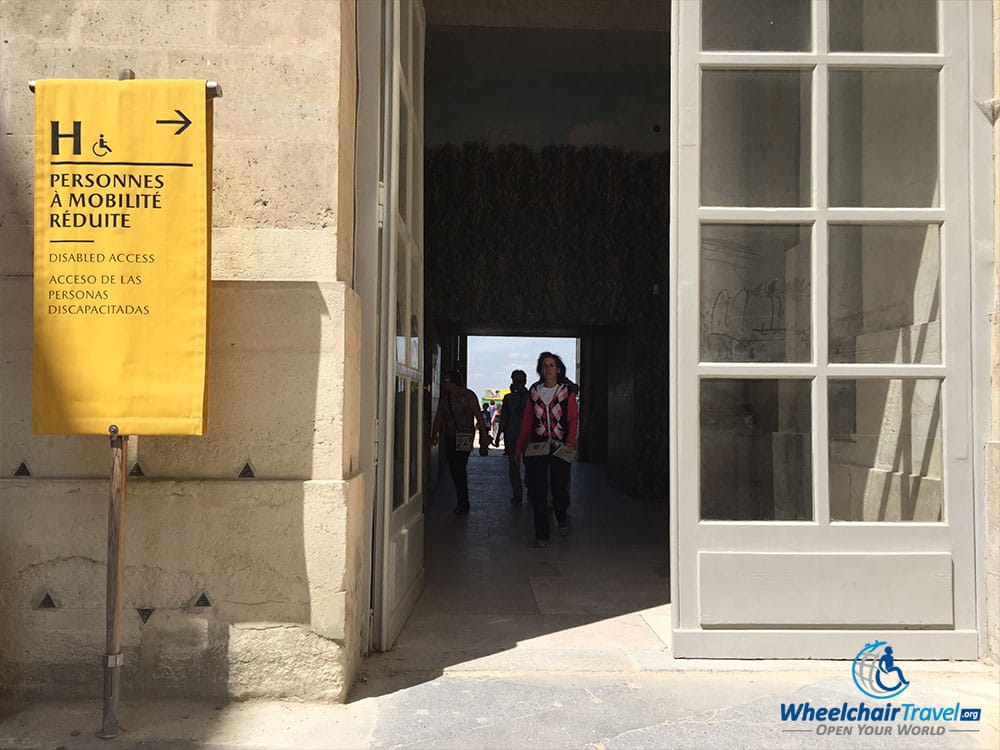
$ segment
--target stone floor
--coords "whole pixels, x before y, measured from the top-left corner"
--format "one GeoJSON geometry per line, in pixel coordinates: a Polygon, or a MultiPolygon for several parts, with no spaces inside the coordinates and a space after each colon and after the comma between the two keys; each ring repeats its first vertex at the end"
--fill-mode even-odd
{"type": "Polygon", "coordinates": [[[634,667],[637,656],[653,662],[669,657],[669,591],[668,530],[666,502],[633,499],[608,487],[604,466],[575,463],[571,481],[570,534],[564,538],[553,532],[549,548],[534,549],[532,512],[527,502],[513,506],[503,453],[495,448],[488,457],[472,456],[469,462],[470,514],[454,516],[454,488],[446,471],[426,509],[425,590],[392,651],[369,660],[369,668],[399,668],[409,671],[496,668],[614,670],[634,667]]]}

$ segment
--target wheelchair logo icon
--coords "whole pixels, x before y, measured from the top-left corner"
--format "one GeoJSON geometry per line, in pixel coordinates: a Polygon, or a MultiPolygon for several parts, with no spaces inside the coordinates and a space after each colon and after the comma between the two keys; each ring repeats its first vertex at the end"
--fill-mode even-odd
{"type": "Polygon", "coordinates": [[[876,640],[871,643],[866,643],[856,656],[852,665],[852,676],[855,684],[862,693],[872,698],[883,700],[899,695],[909,687],[910,681],[906,679],[902,670],[895,662],[894,649],[884,641],[876,640]]]}
{"type": "Polygon", "coordinates": [[[99,135],[99,140],[93,144],[92,151],[96,157],[103,157],[113,152],[111,148],[106,141],[103,133],[99,135]]]}

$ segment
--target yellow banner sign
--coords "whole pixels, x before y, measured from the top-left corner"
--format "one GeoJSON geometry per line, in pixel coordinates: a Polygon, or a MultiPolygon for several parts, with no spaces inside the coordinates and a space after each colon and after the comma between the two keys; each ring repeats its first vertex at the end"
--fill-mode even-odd
{"type": "Polygon", "coordinates": [[[124,435],[201,435],[205,430],[210,254],[211,101],[207,98],[205,80],[45,80],[36,82],[33,402],[33,432],[44,434],[108,434],[112,424],[124,435]]]}

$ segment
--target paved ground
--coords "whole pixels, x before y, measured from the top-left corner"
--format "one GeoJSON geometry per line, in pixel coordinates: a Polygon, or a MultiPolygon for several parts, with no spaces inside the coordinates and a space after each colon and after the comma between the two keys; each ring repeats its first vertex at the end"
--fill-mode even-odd
{"type": "Polygon", "coordinates": [[[1000,673],[995,666],[973,663],[909,662],[899,655],[912,686],[896,702],[935,708],[956,705],[983,709],[980,722],[781,722],[781,705],[808,701],[814,706],[856,705],[864,699],[852,682],[849,662],[675,660],[670,653],[666,516],[662,510],[607,489],[601,471],[582,465],[574,467],[571,535],[543,550],[531,549],[531,510],[509,504],[502,456],[494,455],[469,462],[473,512],[459,519],[449,512],[454,499],[446,478],[428,511],[427,587],[394,650],[367,658],[363,675],[346,705],[258,702],[219,705],[177,701],[123,702],[120,708],[122,732],[116,740],[96,739],[102,711],[99,700],[0,706],[0,748],[92,748],[318,750],[361,748],[483,748],[620,750],[674,748],[947,748],[1000,748],[1000,673]],[[939,734],[900,737],[900,727],[923,726],[939,734]],[[838,728],[850,735],[825,734],[838,728]]]}

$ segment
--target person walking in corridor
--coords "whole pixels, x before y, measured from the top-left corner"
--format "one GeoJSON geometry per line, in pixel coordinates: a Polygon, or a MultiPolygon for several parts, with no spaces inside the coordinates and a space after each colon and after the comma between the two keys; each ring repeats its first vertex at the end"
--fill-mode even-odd
{"type": "Polygon", "coordinates": [[[505,453],[508,461],[508,471],[512,492],[510,503],[520,505],[523,500],[521,465],[515,450],[521,430],[521,425],[528,397],[526,386],[527,375],[524,370],[516,369],[511,374],[510,392],[504,395],[500,409],[499,427],[494,445],[499,446],[502,435],[505,453]]]}
{"type": "Polygon", "coordinates": [[[550,490],[553,498],[553,508],[561,537],[568,534],[569,481],[571,464],[575,456],[578,426],[578,406],[575,393],[569,388],[564,364],[558,355],[546,351],[539,354],[536,369],[541,379],[530,387],[515,452],[516,461],[520,461],[523,456],[529,501],[532,505],[535,530],[534,547],[545,547],[549,544],[550,532],[547,498],[550,490]]]}
{"type": "Polygon", "coordinates": [[[473,448],[475,432],[477,428],[480,434],[480,456],[488,455],[490,438],[489,429],[484,420],[477,396],[472,390],[464,387],[461,372],[452,369],[443,376],[441,393],[431,432],[431,445],[437,445],[440,440],[455,487],[457,503],[452,512],[459,515],[467,514],[470,509],[467,469],[469,455],[473,448]]]}

